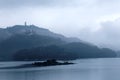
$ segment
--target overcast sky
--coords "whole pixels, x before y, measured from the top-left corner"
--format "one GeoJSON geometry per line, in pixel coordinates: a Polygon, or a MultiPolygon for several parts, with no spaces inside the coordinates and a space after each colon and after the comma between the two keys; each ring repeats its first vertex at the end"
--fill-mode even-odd
{"type": "Polygon", "coordinates": [[[49,29],[54,32],[62,34],[66,36],[75,37],[77,37],[83,40],[96,44],[100,46],[103,46],[118,50],[120,50],[120,0],[0,0],[0,27],[4,27],[11,26],[17,24],[24,24],[25,20],[26,22],[27,20],[28,24],[34,24],[41,27],[49,29]]]}

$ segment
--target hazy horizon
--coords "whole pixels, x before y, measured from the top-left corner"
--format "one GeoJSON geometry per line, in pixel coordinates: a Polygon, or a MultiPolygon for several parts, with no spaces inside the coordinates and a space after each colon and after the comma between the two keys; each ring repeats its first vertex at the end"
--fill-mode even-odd
{"type": "Polygon", "coordinates": [[[0,15],[0,28],[6,27],[18,24],[22,25],[23,24],[24,26],[24,22],[27,21],[28,25],[29,25],[33,24],[41,27],[49,29],[54,32],[70,37],[76,37],[80,38],[80,39],[97,45],[106,47],[111,48],[115,50],[120,50],[120,39],[119,41],[120,37],[120,13],[119,9],[120,5],[119,6],[120,2],[119,0],[114,1],[104,0],[90,0],[92,1],[86,0],[44,0],[46,1],[40,0],[35,0],[37,1],[29,0],[19,0],[21,1],[15,0],[8,0],[10,1],[4,0],[0,0],[0,10],[1,8],[0,15]]]}

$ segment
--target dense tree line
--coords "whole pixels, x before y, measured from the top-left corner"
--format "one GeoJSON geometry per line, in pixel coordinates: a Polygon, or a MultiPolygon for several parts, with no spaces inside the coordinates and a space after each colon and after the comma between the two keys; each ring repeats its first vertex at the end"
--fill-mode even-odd
{"type": "Polygon", "coordinates": [[[58,46],[54,45],[43,47],[39,47],[30,49],[26,49],[16,52],[15,56],[14,57],[15,60],[38,60],[53,59],[68,60],[76,59],[85,58],[96,58],[111,57],[116,57],[116,53],[113,51],[109,49],[101,49],[95,46],[79,43],[68,43],[70,44],[66,44],[58,46]]]}
{"type": "Polygon", "coordinates": [[[35,60],[52,59],[63,59],[67,60],[71,59],[86,58],[95,58],[112,57],[116,57],[116,52],[113,51],[109,49],[103,48],[104,49],[96,47],[98,46],[91,45],[80,40],[75,38],[69,38],[65,37],[62,35],[54,33],[46,29],[37,27],[37,26],[32,25],[28,26],[20,25],[15,25],[15,26],[3,29],[0,29],[0,60],[35,60]]]}

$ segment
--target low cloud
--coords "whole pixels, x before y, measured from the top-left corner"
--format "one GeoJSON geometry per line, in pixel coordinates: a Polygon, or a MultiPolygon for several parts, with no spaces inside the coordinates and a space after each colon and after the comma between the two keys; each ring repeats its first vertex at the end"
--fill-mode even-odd
{"type": "Polygon", "coordinates": [[[100,46],[104,46],[109,47],[114,49],[118,49],[120,50],[118,42],[119,43],[120,43],[119,39],[120,34],[119,29],[120,31],[119,25],[120,27],[120,19],[118,19],[120,16],[120,11],[119,9],[120,5],[120,0],[0,0],[0,27],[5,27],[17,24],[24,24],[24,21],[27,21],[29,25],[30,24],[34,24],[44,28],[47,28],[54,32],[62,34],[66,36],[74,37],[78,37],[83,40],[96,44],[100,46]]]}
{"type": "Polygon", "coordinates": [[[0,8],[14,8],[23,7],[30,6],[28,7],[36,6],[45,7],[49,7],[53,6],[51,7],[56,6],[54,7],[58,6],[62,7],[67,6],[71,7],[72,5],[72,7],[77,6],[87,6],[85,7],[98,6],[96,7],[101,6],[99,7],[103,6],[107,6],[110,7],[112,5],[116,6],[120,1],[118,0],[111,1],[113,0],[109,1],[111,0],[90,0],[92,1],[86,0],[0,0],[0,8]]]}
{"type": "Polygon", "coordinates": [[[80,31],[80,35],[81,37],[80,38],[87,41],[95,44],[101,47],[106,47],[116,50],[120,50],[120,43],[119,45],[120,41],[120,18],[113,21],[110,21],[102,22],[100,25],[99,29],[95,31],[93,31],[91,27],[90,29],[88,28],[82,29],[82,31],[80,31]]]}
{"type": "Polygon", "coordinates": [[[54,7],[59,6],[57,7],[61,6],[59,7],[69,6],[73,6],[77,5],[77,1],[79,0],[0,0],[0,8],[8,9],[11,8],[25,7],[37,7],[35,6],[39,7],[37,6],[42,7],[54,7]]]}

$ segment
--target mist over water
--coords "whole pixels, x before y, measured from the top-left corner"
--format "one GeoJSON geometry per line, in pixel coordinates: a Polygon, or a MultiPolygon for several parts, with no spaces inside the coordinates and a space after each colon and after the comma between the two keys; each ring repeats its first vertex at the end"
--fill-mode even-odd
{"type": "Polygon", "coordinates": [[[120,58],[116,58],[120,56],[120,9],[119,11],[120,5],[120,0],[0,0],[0,62],[0,80],[120,80],[120,58]],[[58,62],[55,60],[74,60],[69,63],[69,62],[58,62]],[[47,60],[47,61],[36,64],[35,60],[36,62],[41,60],[47,60]],[[58,65],[56,66],[49,66],[51,65],[58,65]],[[75,63],[76,64],[72,64],[72,62],[75,63]],[[68,63],[69,65],[64,65],[68,63]]]}
{"type": "MultiPolygon", "coordinates": [[[[118,58],[110,58],[106,59],[87,59],[72,61],[76,63],[77,64],[71,65],[54,66],[46,67],[42,67],[30,68],[14,69],[1,69],[0,72],[0,80],[119,80],[120,78],[119,73],[120,75],[120,59],[118,58]]],[[[15,63],[17,63],[17,65],[23,64],[24,63],[22,62],[6,62],[9,64],[11,64],[11,66],[15,66],[15,63]]],[[[9,65],[3,65],[7,63],[5,62],[0,64],[2,68],[4,66],[5,67],[9,65]]],[[[25,62],[24,62],[25,65],[27,63],[25,62]]],[[[30,61],[29,63],[31,63],[30,61]]]]}

